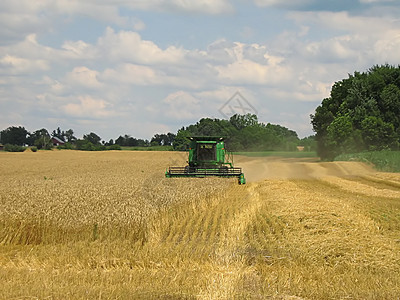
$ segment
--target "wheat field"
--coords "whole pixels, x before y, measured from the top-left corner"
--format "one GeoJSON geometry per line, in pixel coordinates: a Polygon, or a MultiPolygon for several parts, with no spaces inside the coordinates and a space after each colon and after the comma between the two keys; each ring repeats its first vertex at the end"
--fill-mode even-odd
{"type": "Polygon", "coordinates": [[[170,165],[184,165],[186,158],[181,152],[81,152],[64,150],[0,154],[0,299],[400,299],[400,174],[379,173],[367,166],[356,162],[322,163],[312,159],[236,158],[237,166],[242,166],[249,183],[240,187],[235,179],[206,178],[200,179],[164,179],[165,168],[170,165]]]}

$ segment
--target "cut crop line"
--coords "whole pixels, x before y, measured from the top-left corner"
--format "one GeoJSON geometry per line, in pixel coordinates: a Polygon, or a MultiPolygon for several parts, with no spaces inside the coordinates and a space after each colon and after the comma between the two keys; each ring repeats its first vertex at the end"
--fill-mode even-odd
{"type": "Polygon", "coordinates": [[[209,279],[210,284],[208,288],[200,293],[200,298],[205,299],[229,299],[234,298],[235,289],[243,274],[254,273],[252,267],[246,265],[241,253],[236,252],[241,247],[243,247],[244,239],[244,234],[250,224],[255,218],[263,203],[260,198],[259,194],[256,190],[258,184],[254,183],[247,186],[244,191],[243,187],[237,187],[233,188],[225,200],[230,202],[226,208],[229,211],[234,211],[223,228],[225,229],[220,234],[219,246],[215,254],[215,264],[220,267],[225,271],[212,275],[209,279]]]}
{"type": "Polygon", "coordinates": [[[400,191],[391,190],[387,189],[379,189],[372,186],[357,182],[336,177],[325,177],[320,180],[330,184],[331,184],[340,188],[348,192],[360,194],[375,197],[396,198],[400,199],[400,191]]]}
{"type": "Polygon", "coordinates": [[[377,177],[370,176],[364,175],[366,176],[360,176],[360,178],[367,180],[365,181],[370,181],[378,184],[382,184],[384,186],[391,188],[395,190],[400,190],[400,182],[397,182],[386,179],[382,179],[377,177]]]}

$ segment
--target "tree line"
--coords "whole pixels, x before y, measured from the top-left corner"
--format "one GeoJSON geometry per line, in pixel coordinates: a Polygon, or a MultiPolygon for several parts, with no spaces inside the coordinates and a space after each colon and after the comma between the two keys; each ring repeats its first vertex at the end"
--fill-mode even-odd
{"type": "Polygon", "coordinates": [[[280,125],[276,125],[269,123],[266,124],[258,121],[258,117],[254,114],[248,114],[244,115],[234,114],[229,120],[219,119],[204,118],[196,123],[180,129],[178,131],[173,145],[175,150],[187,150],[189,143],[188,136],[220,136],[225,137],[225,143],[227,148],[231,151],[296,151],[298,146],[304,146],[310,151],[314,149],[313,137],[305,138],[300,140],[296,132],[280,125]]]}
{"type": "Polygon", "coordinates": [[[136,146],[140,147],[159,146],[172,146],[175,136],[173,133],[161,134],[155,134],[150,141],[148,140],[134,138],[129,135],[119,136],[115,141],[112,139],[107,142],[102,140],[102,138],[93,132],[86,134],[80,139],[75,136],[73,130],[69,129],[65,131],[60,129],[59,127],[51,132],[44,128],[37,130],[31,133],[22,126],[10,126],[0,132],[0,144],[5,145],[5,150],[10,151],[24,151],[26,146],[30,146],[34,149],[42,149],[49,150],[56,146],[53,144],[54,138],[56,138],[63,143],[57,146],[60,149],[71,149],[91,151],[114,150],[120,150],[122,146],[136,146]]]}
{"type": "Polygon", "coordinates": [[[227,148],[231,151],[295,151],[299,145],[305,146],[307,150],[313,150],[313,137],[300,140],[296,132],[285,127],[268,123],[267,124],[259,122],[257,116],[253,114],[241,115],[237,114],[232,116],[229,120],[219,119],[203,118],[196,123],[182,128],[175,134],[170,132],[162,134],[155,134],[150,140],[138,139],[128,135],[121,135],[114,140],[112,139],[107,142],[102,141],[101,137],[92,132],[84,135],[81,139],[76,138],[72,129],[64,131],[58,128],[50,133],[44,128],[37,130],[32,133],[28,132],[24,127],[18,127],[12,126],[0,132],[0,143],[10,145],[16,145],[20,147],[26,145],[33,146],[38,149],[50,149],[54,147],[53,142],[53,138],[57,138],[64,143],[57,148],[66,149],[72,149],[93,151],[94,150],[117,150],[126,147],[170,146],[175,150],[187,150],[189,143],[188,136],[218,136],[225,137],[227,148]]]}
{"type": "Polygon", "coordinates": [[[323,159],[330,160],[341,154],[367,151],[386,150],[399,150],[400,140],[400,66],[377,65],[362,73],[356,72],[345,79],[334,83],[329,97],[324,99],[316,109],[315,114],[311,116],[311,122],[316,133],[317,148],[319,156],[323,159]]]}

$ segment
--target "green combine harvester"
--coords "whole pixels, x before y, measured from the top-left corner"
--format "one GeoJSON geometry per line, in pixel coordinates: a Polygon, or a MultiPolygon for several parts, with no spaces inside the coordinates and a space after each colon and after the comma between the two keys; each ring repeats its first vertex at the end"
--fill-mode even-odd
{"type": "Polygon", "coordinates": [[[211,176],[231,178],[236,176],[239,184],[245,184],[246,182],[242,169],[233,166],[233,155],[225,150],[224,142],[224,138],[220,137],[189,137],[190,142],[188,162],[188,165],[183,167],[169,167],[166,171],[165,175],[167,178],[178,177],[211,177],[211,176]]]}

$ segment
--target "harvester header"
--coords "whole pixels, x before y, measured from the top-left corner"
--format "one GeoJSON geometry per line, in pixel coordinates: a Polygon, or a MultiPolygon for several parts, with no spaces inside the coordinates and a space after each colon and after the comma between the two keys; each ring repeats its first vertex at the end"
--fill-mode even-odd
{"type": "Polygon", "coordinates": [[[223,177],[236,177],[239,184],[245,184],[246,182],[242,169],[233,166],[233,158],[232,154],[226,151],[223,137],[204,136],[200,137],[187,137],[190,141],[189,148],[188,165],[183,167],[169,167],[166,171],[165,175],[167,178],[176,177],[208,177],[212,176],[223,177]]]}

